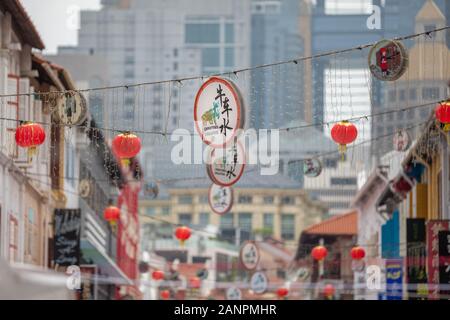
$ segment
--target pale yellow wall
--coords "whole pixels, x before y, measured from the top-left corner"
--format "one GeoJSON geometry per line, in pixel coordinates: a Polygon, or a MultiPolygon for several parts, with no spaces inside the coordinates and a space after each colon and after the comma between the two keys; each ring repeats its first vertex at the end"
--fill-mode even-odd
{"type": "MultiPolygon", "coordinates": [[[[263,217],[264,213],[270,213],[274,214],[274,237],[281,239],[281,214],[293,214],[295,217],[295,239],[289,242],[297,243],[301,231],[310,225],[321,221],[326,211],[322,205],[316,202],[312,202],[301,190],[291,189],[287,190],[275,189],[234,189],[234,205],[229,214],[233,214],[235,223],[238,224],[238,214],[245,212],[252,213],[252,230],[263,229],[263,217]],[[239,195],[247,195],[252,196],[252,203],[248,204],[238,203],[239,195]],[[281,199],[286,196],[291,196],[295,198],[295,204],[291,205],[282,204],[281,199]],[[264,204],[263,200],[264,196],[274,196],[274,204],[264,204]]],[[[140,200],[141,223],[154,223],[158,221],[146,215],[147,208],[151,207],[155,209],[155,217],[158,219],[163,219],[172,223],[178,223],[178,215],[182,213],[187,213],[192,214],[192,219],[194,224],[199,223],[199,213],[206,212],[210,214],[210,224],[219,226],[220,222],[220,216],[212,212],[208,203],[200,203],[200,197],[208,195],[208,189],[191,189],[183,190],[179,189],[169,190],[171,197],[166,200],[140,200]],[[181,195],[192,195],[193,199],[192,204],[178,204],[178,197],[181,195]],[[170,215],[162,215],[162,207],[170,207],[170,215]]]]}

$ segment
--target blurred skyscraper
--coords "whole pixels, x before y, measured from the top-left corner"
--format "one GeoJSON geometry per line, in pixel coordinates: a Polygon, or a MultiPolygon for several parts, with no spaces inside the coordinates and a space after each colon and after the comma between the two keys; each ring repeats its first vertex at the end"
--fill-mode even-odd
{"type": "MultiPolygon", "coordinates": [[[[82,11],[80,19],[79,42],[76,48],[60,48],[59,53],[80,53],[100,55],[105,57],[109,64],[111,85],[129,84],[172,79],[188,76],[223,72],[250,65],[250,0],[232,0],[228,1],[208,0],[185,1],[181,0],[102,0],[103,9],[96,11],[82,11]]],[[[180,126],[193,131],[193,105],[195,94],[199,86],[199,81],[187,81],[181,85],[153,85],[144,89],[150,91],[143,96],[140,88],[130,87],[120,98],[123,102],[119,114],[114,115],[120,122],[120,126],[133,128],[145,122],[145,130],[163,131],[167,128],[168,132],[180,126]],[[136,95],[142,95],[139,99],[140,105],[136,105],[136,95]],[[167,118],[169,101],[171,105],[169,120],[167,118]]]]}
{"type": "MultiPolygon", "coordinates": [[[[251,62],[253,66],[297,58],[304,55],[304,41],[300,33],[300,23],[301,1],[295,0],[253,0],[251,8],[252,18],[251,49],[251,62]]],[[[262,128],[278,128],[284,126],[292,120],[303,120],[305,107],[304,100],[304,93],[303,64],[283,66],[278,70],[269,69],[257,70],[252,73],[252,87],[251,100],[253,105],[250,122],[251,126],[257,129],[262,128]]]]}

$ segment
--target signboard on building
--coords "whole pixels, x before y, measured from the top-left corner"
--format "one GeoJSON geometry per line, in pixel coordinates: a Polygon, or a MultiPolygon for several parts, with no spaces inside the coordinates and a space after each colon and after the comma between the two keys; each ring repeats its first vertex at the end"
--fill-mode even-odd
{"type": "Polygon", "coordinates": [[[55,265],[60,266],[78,265],[80,257],[80,243],[81,221],[81,210],[77,209],[55,209],[54,226],[54,255],[55,265]]]}
{"type": "Polygon", "coordinates": [[[432,220],[427,222],[427,243],[428,257],[427,262],[428,272],[429,294],[429,299],[435,300],[439,299],[439,275],[440,271],[439,250],[439,231],[449,231],[449,220],[432,220]]]}
{"type": "Polygon", "coordinates": [[[407,268],[408,298],[411,300],[418,300],[427,299],[428,295],[426,263],[426,238],[425,219],[415,219],[409,218],[407,221],[407,268]]]}
{"type": "Polygon", "coordinates": [[[403,259],[387,259],[386,262],[386,300],[402,300],[403,291],[402,287],[403,279],[403,259]]]}
{"type": "Polygon", "coordinates": [[[441,286],[440,293],[441,299],[450,300],[450,231],[441,231],[438,233],[439,245],[439,259],[440,263],[439,272],[439,283],[441,286]]]}

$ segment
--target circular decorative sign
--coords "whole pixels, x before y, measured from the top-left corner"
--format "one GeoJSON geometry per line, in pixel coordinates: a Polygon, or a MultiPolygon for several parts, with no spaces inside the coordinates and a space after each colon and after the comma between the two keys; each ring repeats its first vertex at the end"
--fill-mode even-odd
{"type": "Polygon", "coordinates": [[[241,300],[242,298],[242,293],[240,289],[236,287],[231,287],[227,289],[226,294],[226,299],[229,300],[241,300]]]}
{"type": "Polygon", "coordinates": [[[208,278],[209,273],[207,269],[205,268],[198,270],[196,274],[196,276],[202,280],[204,280],[208,278]]]}
{"type": "Polygon", "coordinates": [[[259,262],[260,258],[260,255],[259,250],[255,242],[250,241],[246,241],[242,246],[240,252],[240,258],[241,262],[245,269],[250,270],[254,270],[257,266],[259,262]]]}
{"type": "Polygon", "coordinates": [[[196,129],[203,142],[214,147],[223,147],[235,137],[238,129],[243,125],[242,119],[243,115],[243,106],[240,92],[234,84],[229,80],[217,77],[212,77],[203,83],[196,96],[194,107],[194,120],[196,129]]]}
{"type": "Polygon", "coordinates": [[[267,291],[268,285],[268,280],[266,275],[262,272],[257,272],[252,275],[252,276],[250,280],[250,286],[252,291],[257,294],[262,294],[267,291]]]}
{"type": "Polygon", "coordinates": [[[388,40],[382,40],[373,46],[369,54],[369,68],[374,77],[383,81],[393,81],[398,79],[405,73],[408,62],[408,58],[406,49],[400,42],[388,40]]]}
{"type": "Polygon", "coordinates": [[[393,138],[393,144],[394,150],[401,152],[405,151],[409,148],[410,142],[411,141],[408,132],[405,130],[398,130],[395,134],[393,138]]]}
{"type": "Polygon", "coordinates": [[[79,193],[80,197],[85,198],[89,197],[89,196],[91,192],[91,184],[89,180],[87,179],[82,179],[79,184],[79,193]]]}
{"type": "Polygon", "coordinates": [[[241,177],[244,171],[245,165],[245,154],[244,149],[239,141],[235,141],[234,143],[226,148],[220,149],[211,149],[209,156],[207,167],[207,172],[211,180],[215,183],[221,186],[230,186],[235,184],[241,177]]]}
{"type": "Polygon", "coordinates": [[[59,122],[65,125],[79,125],[86,119],[87,113],[87,106],[85,98],[81,94],[77,92],[69,91],[63,95],[59,100],[55,111],[55,116],[59,122]]]}
{"type": "Polygon", "coordinates": [[[309,269],[305,267],[300,267],[297,272],[298,278],[300,281],[304,281],[305,280],[309,277],[310,273],[309,269]]]}
{"type": "Polygon", "coordinates": [[[310,177],[318,177],[320,174],[322,170],[322,165],[319,159],[305,159],[303,165],[303,172],[305,176],[310,177]]]}
{"type": "Polygon", "coordinates": [[[158,196],[159,192],[159,187],[157,183],[155,182],[149,182],[145,184],[143,190],[144,188],[144,195],[150,197],[151,197],[154,199],[158,196]]]}
{"type": "Polygon", "coordinates": [[[225,214],[231,210],[233,203],[233,191],[231,187],[225,187],[214,184],[212,184],[209,189],[209,193],[208,198],[211,209],[214,213],[221,215],[225,214]]]}

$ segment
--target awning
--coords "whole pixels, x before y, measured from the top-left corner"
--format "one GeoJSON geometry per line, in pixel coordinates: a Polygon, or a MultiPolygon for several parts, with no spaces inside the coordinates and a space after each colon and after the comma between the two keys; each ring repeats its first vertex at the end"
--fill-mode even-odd
{"type": "Polygon", "coordinates": [[[67,289],[66,283],[67,281],[67,275],[43,268],[22,264],[16,264],[10,265],[0,257],[0,288],[8,288],[0,291],[0,300],[62,300],[73,299],[73,292],[67,289]]]}
{"type": "Polygon", "coordinates": [[[91,260],[93,264],[97,265],[102,274],[98,276],[98,282],[100,283],[120,285],[134,285],[133,281],[129,279],[121,269],[117,265],[103,250],[99,250],[96,245],[86,238],[82,238],[80,242],[80,246],[82,251],[83,258],[86,260],[91,260]]]}

